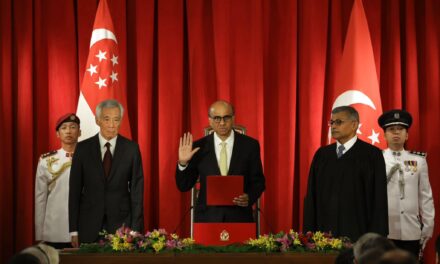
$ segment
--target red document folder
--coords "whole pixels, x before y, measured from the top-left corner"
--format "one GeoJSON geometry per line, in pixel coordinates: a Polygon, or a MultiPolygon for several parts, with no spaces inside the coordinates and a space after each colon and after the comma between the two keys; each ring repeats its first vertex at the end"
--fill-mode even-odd
{"type": "Polygon", "coordinates": [[[207,176],[207,189],[206,193],[207,197],[207,206],[222,206],[233,205],[233,198],[240,196],[244,193],[243,184],[243,176],[239,175],[217,176],[207,176]]]}
{"type": "Polygon", "coordinates": [[[251,238],[256,239],[256,223],[194,223],[194,239],[197,244],[208,245],[226,245],[234,243],[243,243],[251,238]]]}

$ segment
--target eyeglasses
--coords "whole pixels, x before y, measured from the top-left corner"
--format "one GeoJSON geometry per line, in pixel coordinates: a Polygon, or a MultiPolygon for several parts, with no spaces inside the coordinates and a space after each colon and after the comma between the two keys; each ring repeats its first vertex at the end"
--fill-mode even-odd
{"type": "Polygon", "coordinates": [[[223,120],[225,123],[231,121],[233,116],[231,115],[227,115],[223,116],[218,116],[210,117],[215,123],[219,123],[223,120]]]}
{"type": "Polygon", "coordinates": [[[354,121],[352,120],[345,120],[338,119],[334,120],[329,120],[328,123],[329,126],[336,125],[334,126],[339,126],[345,122],[350,121],[354,121]]]}

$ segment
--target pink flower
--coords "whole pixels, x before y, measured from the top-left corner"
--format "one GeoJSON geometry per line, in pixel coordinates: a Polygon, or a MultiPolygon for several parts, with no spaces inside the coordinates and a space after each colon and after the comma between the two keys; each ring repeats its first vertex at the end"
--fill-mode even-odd
{"type": "Polygon", "coordinates": [[[310,249],[315,249],[316,247],[317,246],[313,243],[306,243],[305,246],[310,249]]]}
{"type": "Polygon", "coordinates": [[[167,248],[172,249],[176,248],[177,246],[177,244],[175,240],[167,240],[166,245],[167,248]]]}
{"type": "Polygon", "coordinates": [[[285,252],[286,251],[288,250],[289,246],[291,243],[291,241],[289,240],[287,235],[285,235],[281,238],[277,238],[276,241],[280,243],[281,243],[281,246],[280,250],[285,252]]]}

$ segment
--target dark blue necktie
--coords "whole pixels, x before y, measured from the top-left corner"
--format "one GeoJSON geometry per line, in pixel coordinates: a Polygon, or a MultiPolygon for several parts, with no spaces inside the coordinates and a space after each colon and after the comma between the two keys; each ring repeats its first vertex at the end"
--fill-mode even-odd
{"type": "Polygon", "coordinates": [[[338,148],[337,155],[338,159],[339,158],[343,155],[343,152],[345,149],[344,145],[341,144],[338,148]]]}

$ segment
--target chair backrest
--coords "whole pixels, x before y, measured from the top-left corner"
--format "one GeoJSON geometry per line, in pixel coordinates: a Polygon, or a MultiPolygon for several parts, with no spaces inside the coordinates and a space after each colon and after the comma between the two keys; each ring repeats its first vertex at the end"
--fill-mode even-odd
{"type": "MultiPolygon", "coordinates": [[[[191,231],[190,229],[191,234],[191,238],[195,237],[193,233],[194,229],[194,213],[195,205],[197,204],[197,200],[199,194],[200,184],[198,180],[197,182],[191,191],[191,231]]],[[[257,237],[259,236],[260,232],[260,200],[259,198],[254,206],[254,220],[256,221],[257,231],[257,237]]],[[[234,125],[233,127],[234,131],[241,134],[246,135],[247,130],[244,126],[238,125],[234,125]]],[[[212,127],[209,126],[204,128],[204,135],[206,136],[211,134],[214,132],[212,128],[212,127]]]]}

